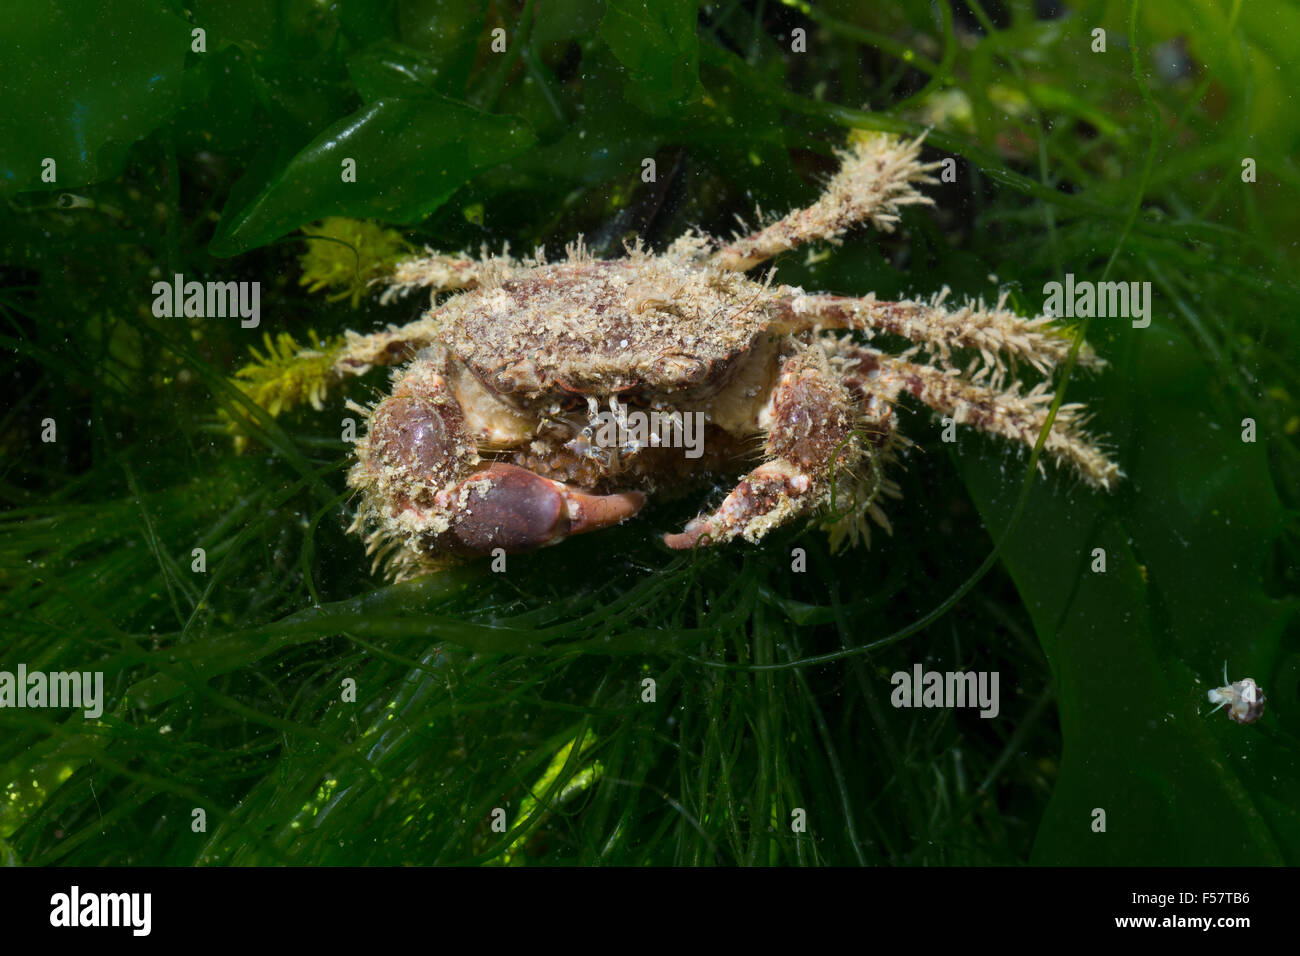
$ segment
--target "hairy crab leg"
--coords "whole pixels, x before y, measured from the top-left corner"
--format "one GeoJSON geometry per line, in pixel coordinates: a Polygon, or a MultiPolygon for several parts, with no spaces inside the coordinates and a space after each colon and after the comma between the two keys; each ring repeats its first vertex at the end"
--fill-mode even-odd
{"type": "Polygon", "coordinates": [[[807,349],[790,356],[784,363],[769,406],[770,425],[765,445],[766,460],[745,475],[716,510],[692,520],[682,532],[663,536],[669,548],[686,549],[705,544],[717,544],[739,536],[754,543],[776,527],[807,513],[830,500],[833,468],[838,468],[843,488],[851,481],[866,452],[854,432],[886,434],[862,421],[857,413],[859,407],[845,383],[828,364],[825,354],[818,349],[807,349]]]}
{"type": "Polygon", "coordinates": [[[427,289],[432,293],[472,289],[478,286],[489,273],[498,275],[517,268],[521,264],[504,252],[501,256],[489,256],[485,244],[478,259],[463,254],[451,255],[437,253],[426,247],[426,256],[408,258],[399,262],[392,275],[375,281],[385,286],[380,298],[381,304],[387,304],[395,298],[403,296],[416,289],[427,289]]]}
{"type": "MultiPolygon", "coordinates": [[[[363,335],[348,329],[341,344],[331,349],[323,379],[318,382],[313,404],[317,406],[326,389],[336,385],[347,377],[364,375],[373,367],[399,365],[409,360],[419,351],[440,342],[441,324],[435,307],[415,321],[399,327],[390,325],[385,331],[363,335]]],[[[393,274],[377,281],[386,285],[379,299],[384,304],[417,288],[429,289],[431,295],[444,291],[474,289],[489,276],[500,278],[525,265],[507,256],[488,256],[485,247],[482,259],[438,254],[426,249],[429,255],[404,260],[398,263],[393,274]]],[[[323,354],[315,349],[302,349],[290,360],[303,368],[316,368],[323,354]]],[[[280,399],[284,407],[292,407],[293,402],[287,394],[280,399]]],[[[267,377],[255,373],[251,378],[267,377]]]]}
{"type": "MultiPolygon", "coordinates": [[[[838,329],[895,334],[919,343],[946,364],[950,361],[952,348],[968,348],[979,352],[986,368],[996,373],[1004,370],[1003,354],[1014,362],[1023,361],[1044,374],[1066,359],[1072,340],[1051,317],[1024,318],[1004,307],[1005,295],[991,309],[982,302],[968,302],[958,308],[946,308],[947,288],[928,301],[881,301],[873,295],[858,297],[812,294],[787,288],[767,307],[777,330],[789,333],[813,329],[838,329]]],[[[1099,368],[1106,363],[1086,344],[1079,352],[1077,362],[1082,367],[1099,368]]]]}
{"type": "MultiPolygon", "coordinates": [[[[312,348],[298,350],[290,359],[257,363],[240,372],[240,376],[264,391],[263,403],[287,409],[302,401],[302,379],[310,380],[310,401],[318,409],[327,390],[349,377],[366,374],[372,367],[400,365],[441,340],[442,326],[436,305],[415,321],[400,327],[391,325],[384,331],[365,335],[346,330],[342,342],[331,344],[327,352],[312,348]]],[[[482,259],[437,254],[426,248],[428,255],[399,261],[392,275],[374,281],[386,285],[380,297],[382,305],[417,288],[429,289],[431,296],[439,292],[472,289],[491,279],[500,279],[534,263],[530,260],[522,263],[506,255],[489,256],[484,246],[482,259]]]]}
{"type": "MultiPolygon", "coordinates": [[[[1002,390],[971,381],[954,370],[942,370],[912,362],[845,340],[833,344],[839,361],[886,402],[892,403],[905,392],[961,425],[969,425],[1033,448],[1047,417],[1053,397],[1047,383],[1041,383],[1024,392],[1018,381],[1002,390]]],[[[1059,463],[1071,465],[1090,485],[1110,490],[1122,474],[1083,430],[1082,404],[1062,404],[1045,443],[1045,451],[1059,463]]]]}
{"type": "Polygon", "coordinates": [[[901,141],[891,136],[878,134],[854,142],[848,149],[839,152],[841,167],[828,183],[821,197],[811,205],[793,212],[750,235],[726,245],[712,257],[716,265],[731,271],[744,271],[787,251],[816,240],[837,241],[849,226],[865,222],[885,232],[891,231],[898,220],[900,208],[907,205],[931,204],[932,200],[918,192],[912,184],[937,182],[928,173],[941,164],[922,164],[919,159],[923,136],[911,141],[901,141]]]}
{"type": "Polygon", "coordinates": [[[346,344],[336,358],[333,368],[336,381],[348,376],[362,376],[373,367],[397,365],[408,361],[420,350],[434,345],[438,340],[439,325],[431,314],[399,328],[392,327],[382,332],[363,335],[350,331],[345,332],[346,344]]]}

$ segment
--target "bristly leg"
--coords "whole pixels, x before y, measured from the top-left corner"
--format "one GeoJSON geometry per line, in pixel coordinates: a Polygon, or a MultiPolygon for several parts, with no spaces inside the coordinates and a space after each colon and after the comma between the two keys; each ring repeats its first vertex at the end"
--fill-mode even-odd
{"type": "MultiPolygon", "coordinates": [[[[883,400],[892,404],[904,391],[960,425],[969,425],[1032,448],[1047,418],[1054,395],[1045,381],[1026,391],[1019,380],[998,388],[975,382],[953,369],[944,370],[908,361],[907,356],[897,357],[854,343],[848,337],[833,344],[838,363],[851,370],[883,400]]],[[[1061,405],[1043,449],[1060,464],[1072,466],[1089,484],[1109,491],[1123,475],[1116,464],[1110,461],[1083,429],[1082,404],[1061,405]]]]}
{"type": "Polygon", "coordinates": [[[754,543],[773,529],[811,511],[830,500],[833,470],[838,470],[837,500],[848,502],[857,467],[866,452],[855,432],[860,430],[852,394],[831,368],[824,352],[816,347],[803,349],[786,358],[769,407],[769,429],[765,444],[765,460],[743,477],[715,511],[692,520],[681,533],[664,535],[665,544],[674,549],[717,544],[739,536],[754,543]]]}
{"type": "MultiPolygon", "coordinates": [[[[872,296],[850,297],[806,293],[786,286],[768,308],[780,332],[795,332],[810,329],[843,329],[863,332],[869,337],[878,332],[892,333],[918,343],[945,368],[951,368],[953,349],[977,350],[984,366],[975,372],[976,380],[991,372],[996,379],[1008,368],[1002,357],[1007,356],[1013,369],[1020,361],[1045,374],[1065,360],[1071,347],[1071,337],[1050,317],[1023,318],[1005,307],[1005,294],[991,309],[982,302],[967,302],[958,308],[946,308],[947,287],[928,301],[881,301],[872,296]]],[[[1105,364],[1086,343],[1079,353],[1076,364],[1086,368],[1100,368],[1105,364]]]]}
{"type": "Polygon", "coordinates": [[[829,181],[821,197],[810,206],[796,210],[747,237],[736,240],[717,252],[713,260],[716,265],[732,271],[745,271],[782,253],[813,241],[821,240],[837,243],[849,227],[865,221],[884,232],[892,231],[902,206],[933,203],[916,189],[914,184],[937,182],[928,173],[939,167],[939,163],[921,164],[919,157],[924,136],[911,141],[902,141],[886,134],[874,134],[858,140],[839,153],[841,168],[829,181]]]}
{"type": "MultiPolygon", "coordinates": [[[[374,281],[386,286],[379,299],[384,304],[417,288],[429,289],[431,296],[440,292],[471,289],[485,283],[502,281],[519,270],[533,268],[541,262],[540,249],[536,259],[517,260],[504,253],[500,256],[490,256],[484,247],[482,259],[476,259],[431,253],[427,256],[403,260],[398,263],[393,274],[374,281]]],[[[348,377],[363,375],[373,367],[399,365],[409,360],[420,350],[438,343],[441,326],[434,313],[429,312],[417,320],[399,327],[390,325],[385,331],[364,335],[347,330],[343,345],[334,356],[334,363],[322,387],[331,386],[348,377]]]]}
{"type": "Polygon", "coordinates": [[[500,256],[489,255],[485,244],[478,259],[463,254],[451,255],[438,253],[426,246],[424,256],[408,258],[398,262],[391,275],[382,277],[374,282],[385,286],[379,298],[381,304],[388,304],[395,298],[402,297],[417,289],[427,289],[432,296],[444,291],[458,291],[476,288],[485,281],[524,266],[537,265],[535,261],[521,262],[509,256],[508,244],[500,256]]]}

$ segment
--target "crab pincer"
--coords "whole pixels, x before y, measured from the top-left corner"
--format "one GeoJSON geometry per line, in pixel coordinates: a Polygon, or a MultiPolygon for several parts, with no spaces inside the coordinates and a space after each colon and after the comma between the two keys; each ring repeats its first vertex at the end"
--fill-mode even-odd
{"type": "Polygon", "coordinates": [[[509,554],[522,553],[561,541],[570,536],[615,525],[637,513],[645,502],[645,495],[637,491],[606,495],[595,495],[512,464],[496,462],[438,494],[438,506],[455,515],[450,531],[460,548],[466,554],[488,554],[499,547],[509,554]]]}

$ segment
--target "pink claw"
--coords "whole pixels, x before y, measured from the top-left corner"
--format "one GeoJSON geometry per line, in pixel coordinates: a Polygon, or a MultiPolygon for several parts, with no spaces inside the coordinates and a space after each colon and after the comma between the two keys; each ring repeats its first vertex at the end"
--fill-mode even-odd
{"type": "Polygon", "coordinates": [[[664,542],[669,548],[677,550],[686,550],[695,547],[699,539],[710,533],[710,528],[707,520],[697,518],[688,523],[683,531],[679,533],[667,533],[663,535],[664,542]]]}
{"type": "Polygon", "coordinates": [[[594,495],[536,474],[524,468],[498,461],[439,495],[440,503],[454,514],[452,532],[464,550],[472,554],[487,554],[497,547],[509,554],[522,553],[560,541],[569,536],[615,525],[637,513],[644,504],[645,496],[640,492],[594,495]]]}
{"type": "Polygon", "coordinates": [[[793,471],[791,466],[768,462],[757,467],[740,481],[714,513],[697,517],[689,521],[682,532],[663,536],[664,543],[671,549],[684,550],[700,546],[716,545],[740,535],[758,519],[772,511],[783,500],[797,499],[807,494],[812,486],[808,476],[793,471]]]}

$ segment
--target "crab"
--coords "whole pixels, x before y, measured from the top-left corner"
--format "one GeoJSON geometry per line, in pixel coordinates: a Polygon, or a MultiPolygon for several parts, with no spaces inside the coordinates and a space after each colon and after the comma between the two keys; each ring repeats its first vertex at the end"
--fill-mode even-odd
{"type": "MultiPolygon", "coordinates": [[[[808,292],[751,272],[784,253],[821,239],[836,244],[858,223],[892,232],[903,207],[933,202],[917,190],[940,164],[921,162],[922,141],[865,135],[837,153],[841,165],[815,203],[725,242],[690,231],[658,256],[633,243],[620,259],[594,259],[578,240],[555,262],[538,250],[531,258],[425,254],[398,263],[380,300],[429,289],[432,304],[416,322],[367,335],[349,332],[330,369],[335,380],[378,366],[397,366],[389,394],[367,408],[351,403],[367,420],[347,481],[360,495],[353,530],[363,536],[376,563],[399,580],[478,556],[526,552],[619,523],[638,513],[649,495],[665,495],[725,476],[738,478],[719,503],[662,539],[671,550],[711,546],[739,538],[752,542],[797,519],[821,519],[837,545],[866,538],[871,521],[889,531],[882,499],[901,495],[886,471],[909,442],[899,433],[897,405],[906,396],[961,424],[1032,447],[1046,422],[1053,395],[1046,380],[1071,351],[1072,339],[1051,317],[1022,318],[1000,301],[949,307],[947,289],[927,300],[893,301],[808,292]],[[871,345],[880,332],[911,343],[898,355],[871,345]],[[1029,389],[1015,375],[1023,365],[1045,378],[1029,389]],[[680,440],[692,422],[699,426],[692,448],[680,440]]],[[[1047,455],[1099,488],[1111,489],[1121,473],[1084,431],[1081,405],[1061,405],[1044,445],[1047,455]]],[[[1095,369],[1105,363],[1084,345],[1077,364],[1095,369]]]]}

